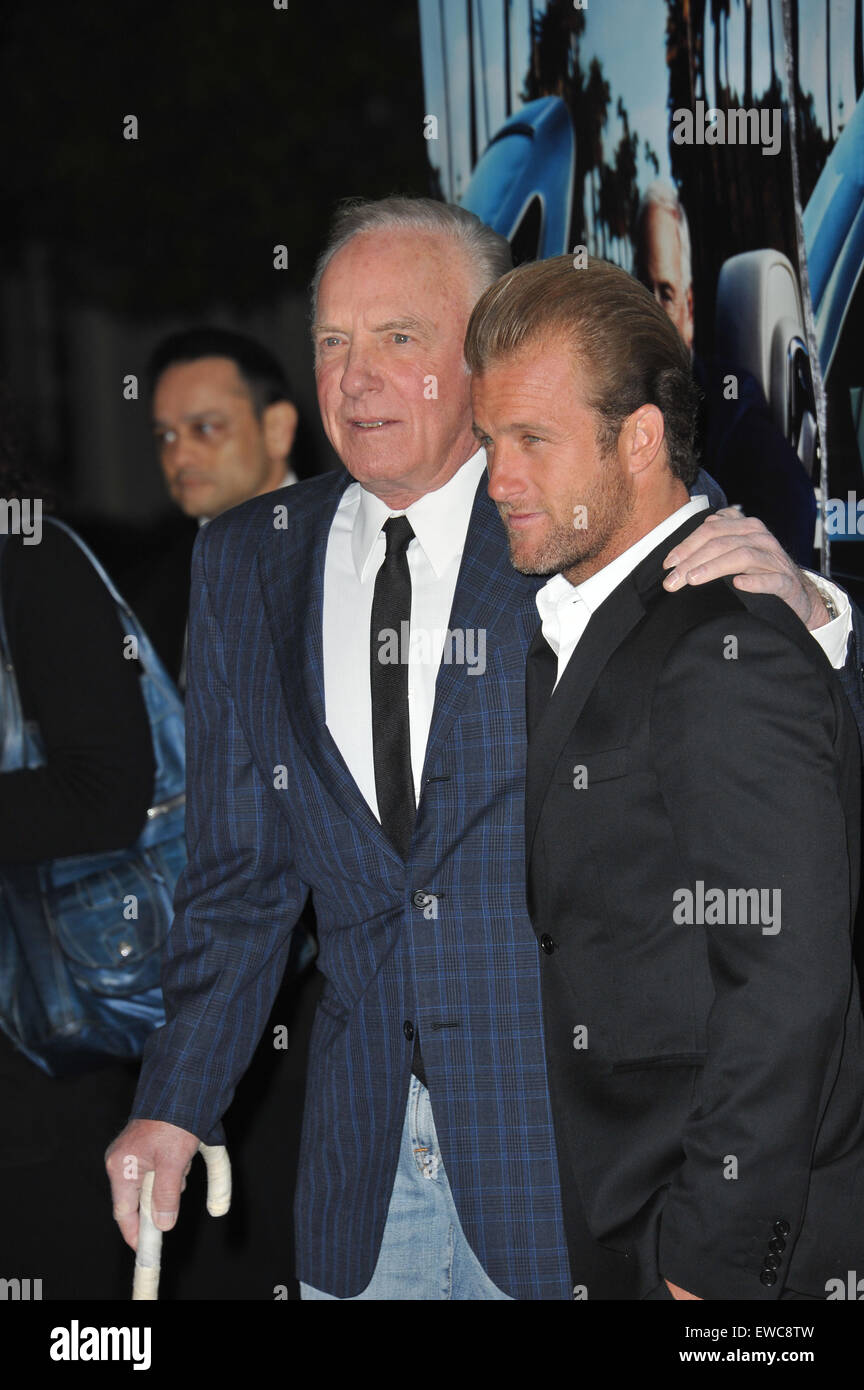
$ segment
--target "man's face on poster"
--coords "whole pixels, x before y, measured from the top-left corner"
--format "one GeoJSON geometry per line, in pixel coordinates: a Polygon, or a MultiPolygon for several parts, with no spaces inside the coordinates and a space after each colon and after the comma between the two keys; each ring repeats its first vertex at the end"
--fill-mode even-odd
{"type": "Polygon", "coordinates": [[[693,350],[693,296],[689,270],[684,261],[679,226],[673,213],[664,207],[652,205],[644,211],[640,231],[640,244],[637,250],[639,277],[671,319],[688,349],[693,350]]]}

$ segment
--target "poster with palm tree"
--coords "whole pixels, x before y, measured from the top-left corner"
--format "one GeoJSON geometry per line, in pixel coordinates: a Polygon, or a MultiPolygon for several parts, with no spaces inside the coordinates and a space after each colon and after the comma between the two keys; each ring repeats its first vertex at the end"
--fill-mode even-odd
{"type": "MultiPolygon", "coordinates": [[[[746,512],[761,517],[798,561],[829,568],[832,535],[825,522],[834,479],[831,449],[846,450],[843,477],[861,479],[862,463],[849,441],[864,438],[860,409],[843,436],[828,417],[826,335],[840,310],[811,303],[806,209],[832,150],[842,144],[864,82],[861,0],[853,8],[827,0],[631,0],[604,0],[603,5],[544,0],[420,0],[426,110],[445,113],[428,153],[433,180],[442,197],[462,202],[510,238],[516,260],[564,253],[580,246],[637,274],[666,308],[692,352],[694,371],[703,393],[700,439],[704,464],[746,512]]],[[[825,285],[835,263],[826,251],[825,285]]]]}

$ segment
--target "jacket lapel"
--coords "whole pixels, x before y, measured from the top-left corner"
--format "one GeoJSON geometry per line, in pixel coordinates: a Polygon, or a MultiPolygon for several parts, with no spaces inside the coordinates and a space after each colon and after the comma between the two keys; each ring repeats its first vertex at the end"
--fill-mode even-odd
{"type": "Polygon", "coordinates": [[[530,863],[531,854],[545,794],[559,758],[601,673],[615,652],[651,606],[667,593],[662,588],[663,571],[662,560],[673,546],[700,525],[710,513],[710,509],[689,518],[673,533],[664,539],[609,596],[592,615],[576,648],[536,727],[529,746],[526,779],[526,864],[530,863]]]}
{"type": "Polygon", "coordinates": [[[324,569],[331,524],[345,488],[353,481],[346,471],[319,481],[323,494],[311,499],[311,505],[291,516],[291,525],[283,530],[271,529],[259,554],[259,572],[263,598],[287,713],[299,743],[314,764],[323,783],[357,828],[375,838],[380,847],[398,860],[398,856],[354,780],[326,724],[323,655],[323,615],[324,569]]]}
{"type": "MultiPolygon", "coordinates": [[[[487,494],[487,479],[484,473],[478,486],[467,533],[449,623],[450,631],[482,633],[486,655],[485,675],[472,675],[466,663],[442,663],[437,676],[434,708],[424,763],[423,784],[432,769],[453,724],[471,695],[473,682],[490,678],[490,667],[495,655],[508,645],[515,645],[522,661],[537,620],[535,596],[541,581],[519,574],[509,563],[505,533],[496,508],[487,494]]],[[[525,711],[513,711],[523,719],[525,711]]]]}

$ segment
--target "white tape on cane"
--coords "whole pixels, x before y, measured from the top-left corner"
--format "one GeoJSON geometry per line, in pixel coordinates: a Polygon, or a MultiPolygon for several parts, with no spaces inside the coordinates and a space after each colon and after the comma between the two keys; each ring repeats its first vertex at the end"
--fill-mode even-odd
{"type": "Polygon", "coordinates": [[[134,1273],[132,1301],[157,1301],[161,1262],[162,1232],[153,1224],[151,1207],[154,1172],[150,1171],[144,1175],[140,1196],[139,1231],[134,1273]]]}
{"type": "Polygon", "coordinates": [[[207,1146],[202,1142],[199,1146],[199,1151],[205,1159],[208,1180],[207,1209],[210,1215],[216,1217],[226,1214],[230,1208],[231,1198],[231,1169],[227,1149],[221,1145],[207,1146]]]}
{"type": "MultiPolygon", "coordinates": [[[[157,1301],[161,1263],[162,1232],[155,1227],[152,1218],[152,1191],[155,1174],[151,1171],[145,1174],[141,1189],[139,1205],[139,1233],[133,1284],[132,1301],[157,1301]]],[[[211,1216],[217,1217],[228,1213],[231,1201],[231,1169],[226,1147],[220,1145],[208,1146],[201,1142],[198,1149],[205,1161],[207,1172],[207,1210],[211,1216]]]]}

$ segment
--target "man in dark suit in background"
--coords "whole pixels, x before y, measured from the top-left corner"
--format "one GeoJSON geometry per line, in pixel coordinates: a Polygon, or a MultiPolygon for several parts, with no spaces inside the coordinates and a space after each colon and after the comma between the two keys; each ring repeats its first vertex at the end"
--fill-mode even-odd
{"type": "Polygon", "coordinates": [[[670,595],[663,586],[666,553],[701,523],[706,500],[690,497],[695,402],[687,355],[670,321],[646,290],[616,267],[594,260],[581,270],[563,257],[518,269],[484,295],[469,322],[465,356],[473,373],[475,432],[487,451],[492,495],[507,529],[513,565],[525,574],[553,575],[536,596],[542,622],[527,660],[526,842],[529,907],[541,950],[546,1044],[574,1281],[591,1298],[818,1299],[864,1261],[864,1034],[851,953],[851,926],[858,890],[860,763],[854,719],[828,661],[777,598],[742,593],[724,580],[670,595]]]}
{"type": "MultiPolygon", "coordinates": [[[[201,326],[176,332],[158,342],[148,362],[153,432],[167,491],[180,510],[198,526],[247,499],[297,482],[292,458],[299,422],[292,387],[279,361],[265,346],[243,333],[219,327],[201,326]]],[[[186,688],[186,632],[191,554],[197,528],[191,523],[177,528],[167,548],[130,577],[132,604],[181,690],[186,688]]]]}

